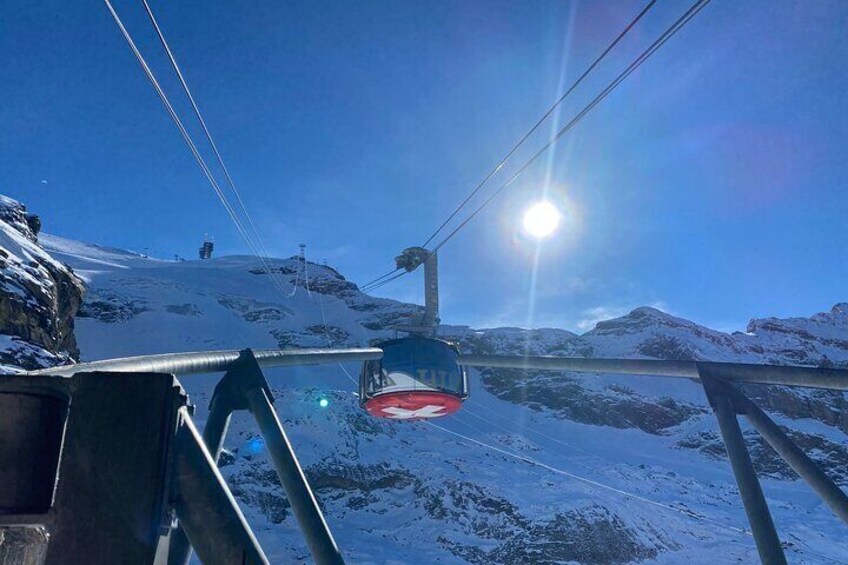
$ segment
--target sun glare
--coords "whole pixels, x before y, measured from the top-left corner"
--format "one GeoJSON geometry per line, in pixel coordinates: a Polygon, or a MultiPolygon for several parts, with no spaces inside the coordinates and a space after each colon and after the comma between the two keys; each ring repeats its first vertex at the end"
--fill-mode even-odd
{"type": "Polygon", "coordinates": [[[523,226],[525,231],[536,238],[543,238],[548,236],[554,232],[560,223],[561,215],[558,209],[550,201],[540,201],[529,208],[525,213],[523,219],[523,226]]]}

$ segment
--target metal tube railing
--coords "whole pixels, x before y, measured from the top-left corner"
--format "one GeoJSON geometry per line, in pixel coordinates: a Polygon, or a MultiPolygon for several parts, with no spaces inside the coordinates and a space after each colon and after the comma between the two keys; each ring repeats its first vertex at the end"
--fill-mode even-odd
{"type": "Polygon", "coordinates": [[[734,363],[624,359],[601,359],[540,356],[460,355],[457,362],[463,366],[600,373],[657,376],[665,377],[699,379],[699,369],[709,370],[711,375],[727,381],[817,388],[848,391],[848,370],[787,366],[775,366],[734,363]]]}
{"type": "MultiPolygon", "coordinates": [[[[113,372],[142,372],[165,373],[179,375],[225,372],[240,356],[241,350],[216,351],[158,354],[105,360],[31,371],[26,374],[35,375],[70,376],[82,372],[108,371],[113,372]]],[[[261,368],[344,362],[360,362],[382,358],[382,349],[376,348],[317,349],[281,349],[253,350],[254,355],[261,368]]]]}

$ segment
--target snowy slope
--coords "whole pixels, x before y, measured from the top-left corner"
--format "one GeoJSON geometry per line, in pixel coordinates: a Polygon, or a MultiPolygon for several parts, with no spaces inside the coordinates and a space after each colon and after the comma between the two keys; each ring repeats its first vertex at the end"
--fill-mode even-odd
{"type": "MultiPolygon", "coordinates": [[[[351,563],[622,563],[640,561],[659,563],[746,563],[756,561],[756,553],[721,444],[699,385],[688,380],[489,371],[472,374],[473,396],[457,415],[430,423],[380,422],[360,412],[354,392],[358,366],[278,369],[267,374],[277,397],[276,405],[342,549],[351,563]],[[327,410],[317,406],[321,397],[331,400],[327,410]]],[[[301,286],[290,299],[276,291],[253,258],[227,257],[210,261],[164,261],[44,235],[40,241],[55,259],[68,263],[87,281],[88,292],[76,326],[83,361],[145,353],[244,347],[366,345],[374,338],[391,335],[389,326],[421,311],[416,306],[365,296],[333,269],[308,263],[311,296],[301,286]]],[[[448,325],[442,331],[469,352],[531,353],[604,357],[685,358],[822,365],[848,363],[848,305],[837,305],[832,312],[807,319],[751,321],[746,334],[727,335],[646,307],[580,335],[557,329],[527,331],[513,328],[480,330],[448,325]]],[[[308,554],[252,422],[242,416],[235,419],[222,463],[224,472],[273,562],[306,560],[308,554]]],[[[760,444],[751,443],[791,563],[848,562],[848,532],[817,498],[760,444]]],[[[844,395],[776,389],[751,391],[841,481],[848,482],[848,445],[844,395]]],[[[197,408],[200,425],[217,376],[182,379],[197,408]]],[[[272,261],[290,289],[301,265],[294,259],[272,261]]]]}

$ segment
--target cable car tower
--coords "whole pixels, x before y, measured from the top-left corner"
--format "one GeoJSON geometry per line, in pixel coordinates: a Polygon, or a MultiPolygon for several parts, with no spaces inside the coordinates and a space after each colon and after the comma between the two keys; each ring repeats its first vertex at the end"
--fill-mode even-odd
{"type": "Polygon", "coordinates": [[[430,252],[422,247],[411,247],[404,250],[395,260],[398,269],[403,269],[407,272],[414,272],[419,266],[424,265],[424,312],[417,325],[399,326],[393,327],[397,331],[401,331],[416,335],[434,337],[440,323],[439,311],[438,278],[438,260],[436,252],[430,252]]]}
{"type": "Polygon", "coordinates": [[[374,417],[404,420],[415,420],[445,416],[457,411],[469,394],[467,370],[456,362],[460,352],[456,345],[435,337],[439,326],[438,269],[437,254],[422,247],[409,247],[396,258],[396,267],[411,272],[424,264],[425,303],[423,313],[416,323],[393,327],[397,331],[408,332],[410,336],[381,342],[375,345],[383,350],[383,358],[364,363],[360,376],[360,405],[374,417]]]}
{"type": "Polygon", "coordinates": [[[214,247],[214,239],[207,234],[205,234],[203,243],[199,249],[199,258],[202,260],[208,260],[212,258],[214,247]]]}

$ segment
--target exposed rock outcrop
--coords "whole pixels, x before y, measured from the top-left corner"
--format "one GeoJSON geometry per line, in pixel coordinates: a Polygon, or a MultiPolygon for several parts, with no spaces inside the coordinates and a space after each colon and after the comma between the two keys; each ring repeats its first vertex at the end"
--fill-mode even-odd
{"type": "Polygon", "coordinates": [[[79,352],[74,334],[74,317],[80,307],[84,290],[83,282],[73,273],[71,268],[53,259],[38,243],[38,233],[41,227],[40,219],[28,213],[22,204],[6,197],[0,197],[0,334],[6,343],[0,350],[0,362],[6,371],[16,368],[31,369],[78,360],[79,352]]]}

